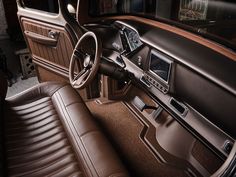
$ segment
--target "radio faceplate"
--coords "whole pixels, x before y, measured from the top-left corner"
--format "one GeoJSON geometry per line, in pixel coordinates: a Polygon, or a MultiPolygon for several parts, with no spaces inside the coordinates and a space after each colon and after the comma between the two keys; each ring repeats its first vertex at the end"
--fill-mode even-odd
{"type": "Polygon", "coordinates": [[[146,71],[143,76],[148,83],[156,88],[165,94],[167,94],[169,91],[170,86],[169,86],[171,75],[171,73],[173,62],[169,57],[156,50],[151,50],[149,57],[149,61],[147,73],[146,71]]]}
{"type": "Polygon", "coordinates": [[[165,83],[162,83],[155,78],[156,77],[151,76],[151,73],[144,73],[143,77],[147,83],[148,82],[151,86],[153,86],[165,94],[167,94],[169,90],[169,85],[165,83]]]}
{"type": "Polygon", "coordinates": [[[170,59],[165,55],[155,50],[152,50],[150,54],[149,67],[149,72],[150,72],[159,79],[163,82],[167,84],[169,83],[170,75],[173,61],[170,59]]]}

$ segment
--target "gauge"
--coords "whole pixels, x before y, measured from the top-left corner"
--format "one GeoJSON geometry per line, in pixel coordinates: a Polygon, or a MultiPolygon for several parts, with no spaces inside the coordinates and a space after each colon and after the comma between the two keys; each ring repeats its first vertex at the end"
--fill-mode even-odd
{"type": "Polygon", "coordinates": [[[141,43],[139,36],[137,32],[131,29],[127,28],[125,28],[124,31],[129,47],[131,52],[133,51],[142,45],[142,41],[141,43]]]}

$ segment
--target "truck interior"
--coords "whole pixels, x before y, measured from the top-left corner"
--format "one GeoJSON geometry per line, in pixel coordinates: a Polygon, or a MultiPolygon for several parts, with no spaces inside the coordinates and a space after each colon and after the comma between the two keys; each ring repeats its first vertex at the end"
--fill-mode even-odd
{"type": "MultiPolygon", "coordinates": [[[[19,176],[40,177],[44,176],[127,177],[190,177],[195,176],[232,177],[236,176],[236,65],[236,2],[231,0],[92,0],[17,0],[15,3],[17,19],[20,31],[11,35],[16,39],[20,38],[22,42],[6,44],[0,41],[0,118],[0,153],[0,176],[19,176]],[[19,60],[10,61],[3,55],[11,46],[22,46],[13,53],[19,60]],[[20,66],[20,79],[14,79],[17,73],[20,66]],[[7,66],[10,62],[13,69],[9,70],[7,66]]],[[[12,18],[10,14],[6,12],[6,18],[12,18]]]]}

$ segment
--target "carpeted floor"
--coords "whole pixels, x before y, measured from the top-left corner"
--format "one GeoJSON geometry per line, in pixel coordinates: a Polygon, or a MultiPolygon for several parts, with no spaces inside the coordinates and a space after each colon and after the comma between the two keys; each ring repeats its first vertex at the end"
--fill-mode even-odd
{"type": "Polygon", "coordinates": [[[26,48],[25,43],[21,41],[22,42],[12,41],[8,38],[6,39],[4,39],[0,40],[0,48],[3,55],[5,56],[6,60],[7,68],[10,72],[12,74],[12,78],[11,80],[12,86],[8,88],[7,97],[10,97],[15,95],[39,83],[37,77],[33,77],[23,80],[21,78],[22,76],[21,71],[19,58],[17,57],[15,53],[17,50],[26,48]]]}
{"type": "Polygon", "coordinates": [[[116,102],[104,104],[100,105],[93,101],[86,103],[92,113],[108,137],[119,154],[124,163],[128,169],[132,176],[137,177],[178,177],[182,177],[187,175],[179,170],[159,163],[145,145],[139,138],[140,133],[142,130],[143,126],[134,116],[122,102],[116,102]]]}
{"type": "Polygon", "coordinates": [[[32,77],[25,80],[22,80],[20,75],[18,78],[17,76],[16,82],[17,83],[15,83],[10,87],[8,87],[7,96],[5,97],[10,97],[22,92],[38,84],[39,82],[37,77],[32,77]]]}

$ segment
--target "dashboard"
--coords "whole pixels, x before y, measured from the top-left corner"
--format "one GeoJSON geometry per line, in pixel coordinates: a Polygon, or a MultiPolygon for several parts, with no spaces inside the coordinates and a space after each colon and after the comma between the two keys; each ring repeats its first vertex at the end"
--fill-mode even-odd
{"type": "MultiPolygon", "coordinates": [[[[122,21],[116,21],[115,25],[118,29],[122,45],[124,49],[123,59],[126,67],[125,69],[132,73],[139,84],[151,93],[154,97],[159,102],[167,109],[173,113],[178,121],[185,126],[189,127],[193,134],[197,135],[201,139],[205,139],[207,143],[215,149],[217,154],[223,158],[227,157],[229,152],[227,149],[231,149],[236,135],[234,128],[229,119],[227,120],[220,110],[214,109],[218,98],[214,95],[224,95],[224,102],[228,105],[235,103],[236,101],[233,96],[231,96],[224,91],[219,85],[225,85],[220,82],[216,84],[212,81],[209,82],[206,78],[211,74],[209,68],[207,72],[199,72],[194,62],[199,62],[199,60],[189,61],[183,59],[164,50],[156,43],[162,43],[162,32],[154,43],[153,41],[154,31],[150,30],[151,34],[147,35],[145,27],[140,28],[138,25],[122,21]],[[196,83],[202,84],[201,87],[197,87],[196,83]],[[209,72],[203,76],[201,74],[209,72]],[[205,92],[208,90],[212,90],[209,92],[205,92]]],[[[220,109],[225,109],[229,114],[233,114],[233,107],[224,106],[220,109]]],[[[176,45],[174,49],[178,50],[180,46],[176,45]]],[[[195,54],[198,49],[193,47],[192,51],[196,50],[195,54]]],[[[215,78],[219,76],[214,73],[215,78]]],[[[174,37],[170,36],[173,42],[174,37]]],[[[208,56],[204,56],[203,61],[208,56]]],[[[223,82],[227,81],[227,76],[223,82]]],[[[213,53],[211,57],[215,57],[213,53]]],[[[231,69],[229,64],[228,68],[231,69]]]]}
{"type": "MultiPolygon", "coordinates": [[[[236,92],[235,79],[231,77],[235,70],[235,63],[216,53],[209,49],[178,35],[159,29],[127,20],[113,22],[109,27],[103,29],[98,26],[97,32],[102,36],[107,36],[107,31],[113,34],[109,39],[103,42],[104,47],[103,55],[116,63],[119,58],[118,64],[125,70],[130,73],[130,77],[133,83],[144,89],[153,100],[159,104],[161,108],[165,110],[173,116],[177,122],[178,122],[208,147],[222,159],[227,159],[235,141],[236,134],[233,117],[236,103],[236,92]],[[109,48],[111,43],[116,45],[113,49],[109,48]],[[221,69],[225,73],[220,73],[221,69]]],[[[155,116],[159,113],[158,111],[155,116]]]]}
{"type": "Polygon", "coordinates": [[[169,83],[173,61],[171,58],[166,55],[155,49],[152,49],[149,54],[143,57],[139,56],[135,59],[133,61],[132,56],[133,54],[143,48],[143,43],[140,38],[139,34],[136,30],[129,26],[123,23],[118,21],[116,24],[117,27],[118,25],[120,37],[124,51],[124,55],[128,58],[137,66],[143,69],[142,66],[146,64],[142,64],[142,60],[144,60],[148,67],[146,69],[147,72],[144,72],[142,78],[141,76],[140,81],[144,84],[149,87],[153,86],[155,87],[165,94],[169,91],[169,83]]]}

